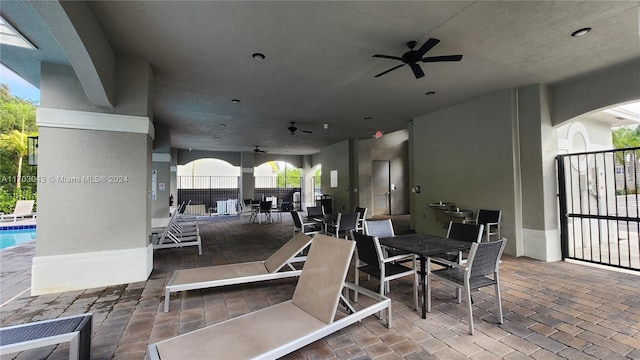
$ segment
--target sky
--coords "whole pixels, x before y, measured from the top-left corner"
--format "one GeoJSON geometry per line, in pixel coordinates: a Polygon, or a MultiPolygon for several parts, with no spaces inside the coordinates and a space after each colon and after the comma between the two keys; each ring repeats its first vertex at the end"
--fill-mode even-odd
{"type": "Polygon", "coordinates": [[[39,89],[35,87],[14,73],[14,72],[3,65],[0,65],[0,82],[8,85],[11,94],[18,97],[25,99],[30,100],[38,104],[40,99],[40,93],[39,89]]]}

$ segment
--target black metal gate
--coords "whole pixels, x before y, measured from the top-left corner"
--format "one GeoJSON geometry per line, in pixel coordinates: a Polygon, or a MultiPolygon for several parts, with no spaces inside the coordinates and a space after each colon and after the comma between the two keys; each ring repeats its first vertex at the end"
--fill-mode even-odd
{"type": "Polygon", "coordinates": [[[561,155],[557,156],[560,216],[560,224],[563,258],[573,259],[633,270],[640,270],[640,243],[638,235],[640,231],[640,220],[638,212],[639,187],[640,183],[639,172],[640,148],[625,149],[561,155]]]}

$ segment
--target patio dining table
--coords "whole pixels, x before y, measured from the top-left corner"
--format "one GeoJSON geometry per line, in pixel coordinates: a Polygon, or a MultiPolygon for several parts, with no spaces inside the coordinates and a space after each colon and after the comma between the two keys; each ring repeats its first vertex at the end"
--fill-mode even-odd
{"type": "Polygon", "coordinates": [[[312,215],[307,217],[307,220],[315,222],[322,225],[323,230],[323,234],[327,234],[328,228],[334,225],[337,220],[337,214],[326,214],[324,215],[312,215]]]}
{"type": "Polygon", "coordinates": [[[470,249],[472,243],[447,238],[434,235],[422,234],[409,234],[405,235],[400,235],[392,237],[380,238],[380,244],[391,248],[418,255],[420,262],[421,289],[422,295],[422,318],[426,320],[426,270],[426,259],[432,256],[448,252],[456,252],[470,249]]]}

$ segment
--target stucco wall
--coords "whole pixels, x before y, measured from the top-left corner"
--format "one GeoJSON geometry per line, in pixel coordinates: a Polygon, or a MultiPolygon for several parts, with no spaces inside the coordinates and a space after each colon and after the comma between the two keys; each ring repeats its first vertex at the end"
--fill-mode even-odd
{"type": "Polygon", "coordinates": [[[147,212],[150,173],[149,169],[151,140],[146,134],[50,128],[44,127],[40,129],[39,176],[47,177],[48,181],[38,185],[39,202],[38,207],[38,241],[36,249],[36,256],[65,254],[145,247],[148,242],[149,227],[144,225],[147,212]],[[107,176],[107,182],[92,183],[82,180],[83,176],[107,176]],[[108,183],[111,176],[119,177],[108,183]],[[76,151],[80,148],[92,151],[76,151]]]}
{"type": "Polygon", "coordinates": [[[479,208],[503,210],[502,226],[503,235],[509,239],[506,252],[515,254],[515,199],[516,185],[514,179],[516,172],[514,161],[514,91],[502,91],[414,119],[412,136],[421,140],[413,142],[414,177],[415,185],[421,187],[421,193],[413,194],[415,201],[415,211],[412,215],[415,219],[415,230],[420,233],[445,234],[445,229],[435,221],[434,213],[428,203],[437,201],[455,202],[458,207],[475,211],[479,208]]]}
{"type": "Polygon", "coordinates": [[[321,178],[323,194],[332,195],[332,203],[333,213],[344,212],[348,212],[352,211],[355,205],[350,203],[350,195],[348,191],[350,180],[350,170],[349,141],[343,141],[336,144],[323,148],[321,152],[322,173],[321,178]],[[338,187],[331,187],[330,174],[332,170],[337,170],[338,176],[338,187]]]}
{"type": "MultiPolygon", "coordinates": [[[[630,62],[598,73],[553,85],[551,89],[551,118],[553,125],[560,125],[569,120],[586,113],[621,103],[640,100],[640,61],[630,62]]],[[[638,44],[629,44],[629,46],[638,46],[638,44]]]]}

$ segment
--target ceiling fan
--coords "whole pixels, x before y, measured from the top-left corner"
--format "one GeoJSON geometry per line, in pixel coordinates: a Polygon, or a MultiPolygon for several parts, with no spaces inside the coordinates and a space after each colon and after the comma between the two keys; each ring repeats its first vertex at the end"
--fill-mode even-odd
{"type": "MultiPolygon", "coordinates": [[[[289,126],[288,129],[289,130],[291,135],[294,135],[298,129],[295,125],[295,121],[294,123],[292,120],[290,128],[289,126]]],[[[300,130],[301,132],[308,133],[312,133],[312,131],[306,130],[300,130]]]]}
{"type": "Polygon", "coordinates": [[[259,149],[259,145],[256,145],[254,151],[253,149],[254,153],[267,153],[267,151],[265,150],[259,149]]]}
{"type": "Polygon", "coordinates": [[[410,66],[416,78],[419,79],[425,75],[418,62],[422,62],[426,63],[433,62],[460,61],[464,55],[447,55],[441,56],[423,57],[427,52],[440,42],[440,40],[433,38],[429,38],[418,50],[414,50],[417,44],[417,41],[409,41],[406,45],[410,50],[404,53],[401,57],[395,56],[377,54],[372,56],[374,57],[390,59],[402,61],[403,63],[387,70],[375,76],[375,77],[379,77],[408,64],[410,66]]]}

